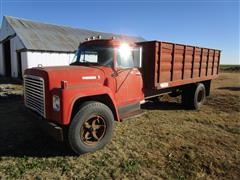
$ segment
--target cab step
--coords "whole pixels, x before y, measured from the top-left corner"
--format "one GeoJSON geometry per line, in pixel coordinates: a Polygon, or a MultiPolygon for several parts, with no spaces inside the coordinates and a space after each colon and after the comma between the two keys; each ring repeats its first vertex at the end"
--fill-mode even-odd
{"type": "Polygon", "coordinates": [[[125,114],[120,117],[121,122],[122,121],[129,120],[130,119],[139,117],[145,114],[146,112],[144,110],[141,109],[131,112],[125,114]]]}

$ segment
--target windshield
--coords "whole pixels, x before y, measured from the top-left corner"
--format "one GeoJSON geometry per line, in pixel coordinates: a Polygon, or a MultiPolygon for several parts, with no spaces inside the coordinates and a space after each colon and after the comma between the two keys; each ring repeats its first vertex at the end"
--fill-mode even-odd
{"type": "Polygon", "coordinates": [[[88,65],[90,64],[95,65],[109,66],[113,67],[113,64],[114,50],[112,47],[94,46],[83,46],[79,48],[75,56],[75,59],[73,64],[88,65]]]}

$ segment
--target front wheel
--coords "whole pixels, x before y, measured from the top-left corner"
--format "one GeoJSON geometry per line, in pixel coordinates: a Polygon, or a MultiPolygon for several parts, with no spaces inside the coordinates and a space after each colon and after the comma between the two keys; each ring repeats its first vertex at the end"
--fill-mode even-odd
{"type": "Polygon", "coordinates": [[[89,101],[82,104],[79,110],[73,119],[70,125],[68,133],[68,140],[72,150],[78,154],[82,154],[95,151],[104,147],[111,139],[114,123],[114,117],[109,107],[102,103],[93,101],[89,101]]]}

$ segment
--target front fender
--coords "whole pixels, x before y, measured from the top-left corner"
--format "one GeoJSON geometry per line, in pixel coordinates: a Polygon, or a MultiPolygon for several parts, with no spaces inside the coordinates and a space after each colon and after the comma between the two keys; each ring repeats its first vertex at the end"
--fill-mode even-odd
{"type": "Polygon", "coordinates": [[[62,90],[62,96],[61,94],[62,100],[62,109],[61,114],[62,114],[61,118],[62,124],[67,125],[69,124],[71,120],[71,116],[74,104],[80,98],[87,97],[91,97],[99,95],[108,95],[110,98],[114,106],[115,112],[117,116],[117,120],[119,120],[119,117],[115,100],[114,96],[112,92],[108,87],[100,85],[80,85],[78,86],[73,86],[62,90]]]}

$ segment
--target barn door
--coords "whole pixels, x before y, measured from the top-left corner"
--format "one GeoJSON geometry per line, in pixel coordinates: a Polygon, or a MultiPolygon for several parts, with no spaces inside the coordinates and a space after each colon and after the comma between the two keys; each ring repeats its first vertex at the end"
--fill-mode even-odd
{"type": "Polygon", "coordinates": [[[3,45],[3,56],[5,67],[5,75],[7,76],[11,76],[11,57],[10,44],[10,40],[8,40],[4,42],[3,45]]]}
{"type": "Polygon", "coordinates": [[[21,79],[22,79],[22,65],[21,52],[17,52],[17,58],[18,72],[18,78],[21,79]]]}

